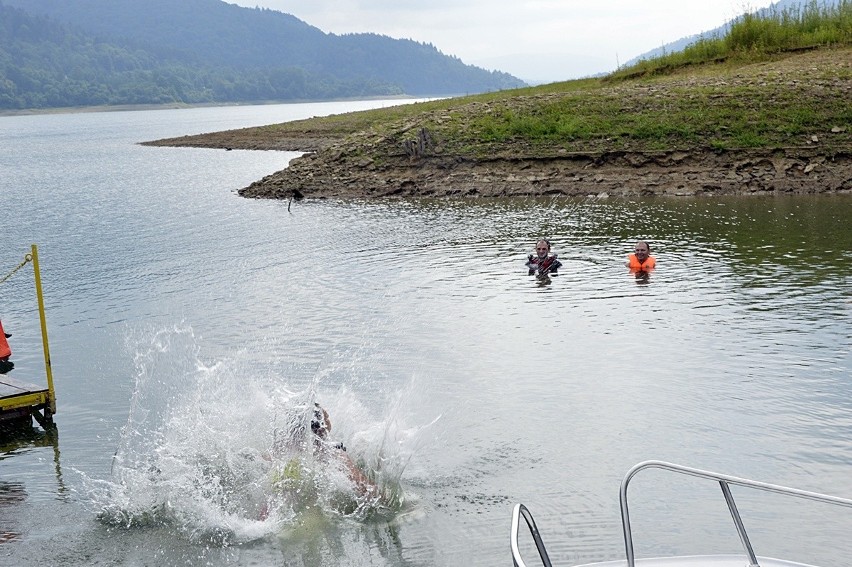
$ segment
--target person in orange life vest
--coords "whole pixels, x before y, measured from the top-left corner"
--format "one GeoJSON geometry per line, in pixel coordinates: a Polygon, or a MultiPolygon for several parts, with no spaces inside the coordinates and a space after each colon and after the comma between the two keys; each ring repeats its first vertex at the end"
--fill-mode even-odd
{"type": "Polygon", "coordinates": [[[647,242],[643,241],[638,241],[634,247],[634,252],[628,256],[628,261],[625,265],[629,268],[631,272],[646,272],[655,268],[656,259],[650,255],[651,249],[647,242]]]}
{"type": "Polygon", "coordinates": [[[536,255],[528,254],[528,260],[525,265],[529,268],[529,275],[533,275],[537,273],[540,275],[550,274],[557,275],[557,269],[563,265],[558,260],[556,254],[550,255],[551,243],[546,239],[539,239],[536,243],[536,255]]]}

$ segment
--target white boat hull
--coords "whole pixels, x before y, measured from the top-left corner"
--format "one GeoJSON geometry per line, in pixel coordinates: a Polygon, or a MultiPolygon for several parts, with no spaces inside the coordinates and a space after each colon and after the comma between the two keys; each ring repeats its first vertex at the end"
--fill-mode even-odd
{"type": "MultiPolygon", "coordinates": [[[[749,562],[747,557],[743,555],[696,555],[694,556],[683,556],[637,559],[635,563],[637,567],[749,567],[749,562]]],[[[759,567],[816,567],[812,565],[772,558],[758,557],[759,567]]],[[[627,567],[628,564],[626,560],[611,561],[580,565],[574,567],[627,567]]]]}

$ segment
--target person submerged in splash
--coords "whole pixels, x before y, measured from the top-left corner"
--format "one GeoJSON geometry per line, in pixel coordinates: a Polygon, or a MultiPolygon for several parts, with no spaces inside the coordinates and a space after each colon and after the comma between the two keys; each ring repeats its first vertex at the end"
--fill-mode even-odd
{"type": "Polygon", "coordinates": [[[343,442],[335,443],[329,440],[332,427],[328,412],[317,403],[315,403],[314,414],[311,424],[311,431],[316,437],[314,443],[318,451],[325,452],[326,456],[336,459],[342,464],[357,493],[361,496],[373,497],[378,495],[378,488],[357,465],[347,452],[343,442]]]}
{"type": "Polygon", "coordinates": [[[543,276],[548,274],[557,275],[557,271],[562,265],[557,258],[556,254],[550,255],[551,245],[548,239],[540,239],[536,242],[535,255],[528,255],[528,260],[525,264],[529,269],[528,275],[534,275],[543,276]]]}
{"type": "Polygon", "coordinates": [[[298,424],[293,427],[283,442],[277,441],[272,453],[279,456],[285,455],[291,457],[276,474],[274,481],[278,484],[284,486],[301,480],[302,472],[302,464],[298,454],[310,451],[316,460],[330,466],[339,466],[351,482],[355,492],[360,497],[375,498],[380,495],[379,488],[358,466],[347,452],[343,442],[334,443],[330,438],[332,426],[328,411],[315,402],[310,424],[311,434],[306,440],[304,425],[298,424]]]}

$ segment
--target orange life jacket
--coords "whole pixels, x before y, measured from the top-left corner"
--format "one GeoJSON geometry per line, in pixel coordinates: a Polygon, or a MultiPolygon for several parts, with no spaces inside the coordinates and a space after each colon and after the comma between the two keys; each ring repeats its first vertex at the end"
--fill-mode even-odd
{"type": "Polygon", "coordinates": [[[2,322],[0,322],[0,361],[5,361],[10,357],[12,353],[5,336],[5,333],[2,326],[2,322]]]}
{"type": "Polygon", "coordinates": [[[655,268],[655,258],[652,256],[648,256],[644,263],[640,263],[635,254],[630,254],[628,260],[629,258],[629,269],[632,271],[645,271],[655,268]]]}

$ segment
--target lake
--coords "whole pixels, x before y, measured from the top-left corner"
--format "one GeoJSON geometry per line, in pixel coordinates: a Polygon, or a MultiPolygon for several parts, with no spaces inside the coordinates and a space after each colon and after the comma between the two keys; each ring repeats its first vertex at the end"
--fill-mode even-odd
{"type": "MultiPolygon", "coordinates": [[[[285,166],[297,153],[144,147],[141,141],[271,123],[392,104],[397,100],[0,117],[0,202],[4,211],[1,278],[38,243],[58,409],[55,435],[34,428],[0,440],[0,565],[254,566],[259,565],[508,565],[511,506],[522,501],[533,511],[555,565],[623,558],[617,486],[630,466],[651,458],[852,498],[852,230],[852,195],[647,199],[353,200],[292,202],[242,199],[235,191],[285,166]],[[340,471],[307,457],[299,475],[276,469],[276,438],[316,400],[329,411],[334,441],[375,478],[390,503],[370,506],[355,498],[340,471]],[[544,280],[528,275],[524,263],[538,236],[549,237],[563,265],[559,275],[544,280]],[[638,280],[623,265],[637,238],[649,240],[658,269],[638,280]],[[294,497],[279,487],[293,475],[309,487],[294,497]]],[[[717,487],[653,471],[632,483],[636,554],[738,552],[739,542],[717,487]]],[[[758,554],[826,564],[843,564],[852,550],[850,512],[733,489],[758,554]]],[[[0,285],[0,314],[13,350],[13,378],[40,384],[45,380],[32,272],[28,265],[0,285]]]]}

